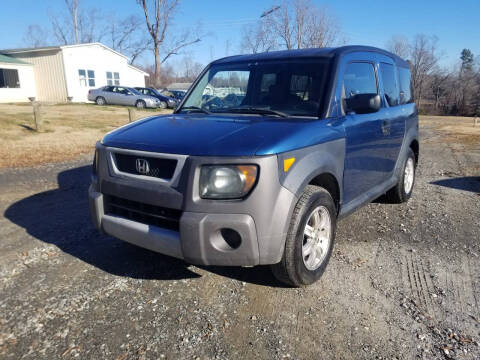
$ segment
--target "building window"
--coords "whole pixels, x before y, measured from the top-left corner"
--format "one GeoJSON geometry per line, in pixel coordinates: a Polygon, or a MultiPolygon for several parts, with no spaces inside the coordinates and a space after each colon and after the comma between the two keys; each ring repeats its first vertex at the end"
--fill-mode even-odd
{"type": "Polygon", "coordinates": [[[86,71],[84,70],[78,70],[79,76],[80,86],[85,87],[86,87],[86,71]]]}
{"type": "Polygon", "coordinates": [[[120,77],[118,72],[106,72],[107,78],[107,85],[120,85],[120,77]]]}
{"type": "Polygon", "coordinates": [[[93,70],[89,70],[87,71],[88,79],[88,83],[89,87],[95,87],[95,72],[93,70]]]}
{"type": "Polygon", "coordinates": [[[87,70],[80,69],[78,70],[80,85],[83,87],[87,87],[87,82],[89,87],[95,87],[95,72],[92,70],[87,70]]]}
{"type": "Polygon", "coordinates": [[[20,86],[18,74],[18,70],[16,69],[1,69],[0,67],[0,88],[20,88],[20,86]]]}

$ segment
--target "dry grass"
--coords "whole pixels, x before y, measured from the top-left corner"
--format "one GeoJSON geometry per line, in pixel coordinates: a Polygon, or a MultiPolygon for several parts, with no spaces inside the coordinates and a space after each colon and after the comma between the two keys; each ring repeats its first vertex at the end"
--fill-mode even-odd
{"type": "Polygon", "coordinates": [[[439,141],[458,144],[462,145],[468,148],[473,148],[480,149],[480,120],[479,118],[477,126],[474,126],[474,118],[470,117],[439,116],[420,116],[420,126],[430,126],[438,130],[440,136],[439,141]]]}
{"type": "MultiPolygon", "coordinates": [[[[33,130],[34,126],[31,104],[0,104],[0,168],[13,167],[24,167],[73,159],[83,154],[92,153],[95,143],[107,132],[128,122],[128,111],[126,107],[114,106],[101,107],[91,104],[70,104],[48,105],[41,106],[44,124],[43,131],[39,133],[33,130]]],[[[480,147],[480,125],[473,127],[473,118],[432,116],[420,116],[420,126],[429,126],[438,129],[440,136],[438,140],[461,144],[468,147],[480,147]]],[[[137,119],[157,113],[166,113],[170,110],[159,111],[146,110],[137,112],[137,119]]]]}
{"type": "MultiPolygon", "coordinates": [[[[42,106],[43,129],[40,133],[33,130],[34,126],[32,108],[30,104],[0,104],[0,136],[2,140],[0,144],[0,168],[11,167],[24,167],[73,159],[84,153],[92,153],[95,143],[107,132],[128,122],[128,111],[126,107],[114,106],[101,107],[91,104],[70,104],[48,105],[42,106]]],[[[161,111],[145,110],[136,112],[137,119],[157,113],[164,113],[171,112],[166,110],[161,111]]]]}

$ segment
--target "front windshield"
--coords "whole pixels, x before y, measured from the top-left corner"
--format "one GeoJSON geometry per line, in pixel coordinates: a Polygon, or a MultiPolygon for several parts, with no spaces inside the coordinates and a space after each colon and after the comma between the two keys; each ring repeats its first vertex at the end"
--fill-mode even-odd
{"type": "Polygon", "coordinates": [[[316,117],[320,114],[323,93],[328,70],[329,61],[325,59],[317,59],[313,60],[305,60],[245,63],[212,65],[198,82],[183,105],[179,112],[201,111],[211,113],[251,113],[296,116],[312,116],[316,117]]]}

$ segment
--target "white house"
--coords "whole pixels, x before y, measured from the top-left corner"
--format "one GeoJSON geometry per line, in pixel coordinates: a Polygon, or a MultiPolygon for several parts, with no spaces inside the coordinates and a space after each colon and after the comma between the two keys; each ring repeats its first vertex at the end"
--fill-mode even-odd
{"type": "Polygon", "coordinates": [[[12,57],[0,54],[0,102],[15,102],[28,101],[28,97],[35,97],[36,93],[33,68],[33,65],[27,63],[12,57]]]}
{"type": "Polygon", "coordinates": [[[149,74],[129,64],[127,57],[100,43],[83,44],[37,48],[0,50],[0,98],[0,102],[28,101],[28,97],[36,97],[36,100],[46,102],[64,102],[68,101],[81,102],[86,102],[89,89],[97,88],[102,86],[119,84],[127,87],[145,86],[145,77],[149,74]],[[7,84],[1,80],[5,70],[9,77],[15,77],[7,84]],[[17,72],[16,78],[9,68],[17,72]],[[18,79],[15,86],[11,86],[15,79],[18,79]]]}

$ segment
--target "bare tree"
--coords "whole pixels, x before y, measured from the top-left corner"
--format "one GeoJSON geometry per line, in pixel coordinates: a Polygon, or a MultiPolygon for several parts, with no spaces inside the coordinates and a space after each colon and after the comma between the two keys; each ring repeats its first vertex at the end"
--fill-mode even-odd
{"type": "Polygon", "coordinates": [[[203,69],[203,65],[198,62],[194,61],[192,56],[189,54],[185,56],[184,56],[181,62],[183,66],[183,70],[182,81],[189,82],[194,81],[199,74],[200,74],[203,69]]]}
{"type": "Polygon", "coordinates": [[[243,28],[243,33],[241,42],[240,47],[242,52],[249,53],[253,53],[266,52],[274,50],[277,46],[274,34],[269,30],[267,24],[265,20],[262,20],[254,26],[248,25],[243,28]]]}
{"type": "Polygon", "coordinates": [[[53,35],[59,44],[63,45],[67,45],[72,43],[71,30],[68,24],[62,16],[49,11],[49,16],[52,28],[53,35]]]}
{"type": "Polygon", "coordinates": [[[97,9],[89,9],[82,12],[78,18],[78,29],[80,36],[80,43],[101,42],[105,36],[107,32],[106,28],[101,25],[102,15],[97,9]]]}
{"type": "Polygon", "coordinates": [[[267,26],[279,40],[278,42],[286,49],[302,48],[323,47],[332,46],[341,41],[341,33],[338,20],[330,13],[326,7],[319,7],[313,4],[311,0],[283,0],[279,8],[266,17],[267,26]]]}
{"type": "Polygon", "coordinates": [[[130,57],[130,64],[133,64],[141,54],[149,48],[149,42],[147,37],[140,30],[140,26],[142,21],[140,18],[131,15],[119,21],[114,17],[110,18],[108,27],[106,33],[107,44],[113,49],[130,57]]]}
{"type": "Polygon", "coordinates": [[[200,37],[193,37],[189,31],[184,32],[176,40],[172,42],[168,50],[164,51],[165,55],[162,57],[160,53],[165,42],[169,26],[174,17],[176,11],[178,7],[180,0],[137,0],[137,2],[142,8],[144,13],[146,25],[150,36],[155,59],[155,73],[154,80],[157,85],[161,83],[161,64],[167,60],[171,56],[179,53],[181,49],[200,41],[200,37]]]}
{"type": "Polygon", "coordinates": [[[59,13],[49,12],[49,15],[53,34],[59,43],[66,45],[101,41],[101,40],[105,34],[104,27],[100,26],[102,16],[98,9],[80,9],[80,0],[64,0],[67,12],[59,13]]]}
{"type": "Polygon", "coordinates": [[[395,35],[387,42],[386,47],[389,51],[405,59],[409,57],[410,51],[410,46],[409,42],[407,38],[401,35],[395,35]]]}
{"type": "Polygon", "coordinates": [[[79,29],[78,16],[79,0],[65,0],[65,3],[70,16],[73,27],[73,32],[74,36],[75,44],[79,44],[79,29]]]}
{"type": "Polygon", "coordinates": [[[415,98],[420,109],[421,105],[422,95],[426,85],[429,75],[436,70],[439,57],[437,47],[437,43],[438,39],[435,37],[428,37],[423,34],[418,34],[415,38],[411,47],[410,58],[411,65],[412,85],[414,89],[415,98]]]}
{"type": "Polygon", "coordinates": [[[25,33],[23,38],[23,42],[26,46],[35,48],[45,46],[49,44],[50,35],[46,29],[37,24],[32,24],[34,25],[29,25],[25,33]]]}

